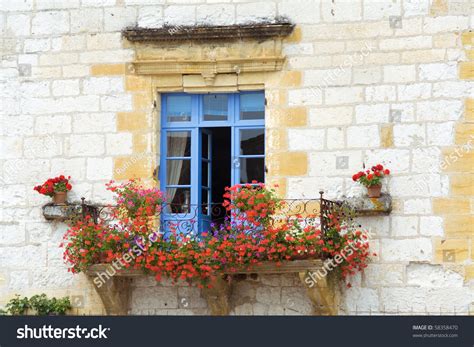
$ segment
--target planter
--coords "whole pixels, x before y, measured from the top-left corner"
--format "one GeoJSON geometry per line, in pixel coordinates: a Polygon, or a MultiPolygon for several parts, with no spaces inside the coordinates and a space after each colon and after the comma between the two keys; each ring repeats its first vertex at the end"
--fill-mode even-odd
{"type": "Polygon", "coordinates": [[[103,264],[107,264],[108,262],[108,258],[107,253],[103,252],[102,251],[99,255],[99,263],[103,264]]]}
{"type": "Polygon", "coordinates": [[[67,192],[54,192],[53,195],[53,203],[57,205],[64,205],[66,204],[67,196],[67,192]]]}
{"type": "Polygon", "coordinates": [[[367,187],[368,196],[371,198],[379,198],[381,195],[381,190],[382,186],[380,185],[375,185],[367,187]]]}
{"type": "Polygon", "coordinates": [[[292,255],[291,260],[312,260],[321,259],[319,256],[319,259],[316,255],[307,253],[301,253],[303,254],[292,255]]]}

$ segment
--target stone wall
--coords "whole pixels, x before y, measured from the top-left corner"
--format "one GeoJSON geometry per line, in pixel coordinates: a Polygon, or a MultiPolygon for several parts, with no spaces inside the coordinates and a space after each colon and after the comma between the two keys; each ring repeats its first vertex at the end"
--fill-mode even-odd
{"type": "MultiPolygon", "coordinates": [[[[66,227],[62,224],[43,221],[40,206],[48,201],[31,188],[51,175],[62,173],[73,175],[72,201],[83,196],[96,203],[111,200],[103,184],[110,179],[151,178],[158,158],[159,106],[155,109],[156,83],[165,88],[171,81],[133,75],[126,66],[136,58],[136,48],[122,39],[120,31],[130,25],[153,27],[188,24],[235,24],[287,16],[296,24],[295,32],[282,43],[287,60],[281,72],[259,75],[265,86],[266,108],[268,180],[280,183],[282,194],[289,198],[316,198],[321,188],[333,199],[364,192],[349,177],[365,163],[370,165],[380,161],[393,169],[388,189],[395,201],[391,216],[361,218],[361,223],[376,233],[373,243],[377,256],[364,274],[354,277],[351,289],[344,289],[341,313],[468,313],[473,311],[474,283],[474,156],[471,148],[474,143],[474,91],[473,44],[474,10],[470,1],[426,1],[376,0],[342,1],[316,0],[234,1],[185,1],[107,0],[101,1],[5,0],[0,11],[1,45],[0,94],[2,105],[2,196],[0,230],[0,305],[16,293],[27,295],[42,292],[57,296],[72,295],[79,314],[103,313],[101,302],[85,275],[70,275],[63,264],[59,243],[66,227]]],[[[289,275],[278,278],[270,276],[240,282],[233,293],[234,314],[310,314],[309,305],[299,282],[289,275]]],[[[151,278],[135,280],[131,312],[159,314],[204,314],[208,311],[196,290],[182,286],[156,285],[151,278]]],[[[252,44],[242,44],[241,51],[252,54],[252,44]]],[[[187,54],[190,46],[177,47],[187,54]]]]}
{"type": "MultiPolygon", "coordinates": [[[[310,315],[313,310],[311,300],[306,296],[306,292],[297,274],[263,275],[253,278],[248,277],[240,281],[234,282],[230,302],[232,309],[229,315],[310,315]]],[[[186,283],[179,283],[173,286],[168,280],[158,284],[153,277],[145,277],[134,280],[133,292],[131,300],[131,314],[151,315],[187,315],[191,314],[204,315],[209,314],[206,300],[202,298],[200,290],[195,287],[191,287],[186,283]]]]}

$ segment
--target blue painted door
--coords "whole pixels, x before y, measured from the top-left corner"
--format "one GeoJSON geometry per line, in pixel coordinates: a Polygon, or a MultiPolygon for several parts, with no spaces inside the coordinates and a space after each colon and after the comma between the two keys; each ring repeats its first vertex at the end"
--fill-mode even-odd
{"type": "Polygon", "coordinates": [[[238,126],[233,128],[233,142],[232,150],[233,156],[233,170],[232,185],[259,182],[265,182],[265,130],[263,126],[238,126]]]}
{"type": "Polygon", "coordinates": [[[198,174],[200,190],[198,192],[198,201],[200,202],[198,214],[199,226],[199,232],[207,231],[210,228],[212,220],[212,134],[208,129],[202,128],[200,130],[200,146],[198,174]]]}
{"type": "Polygon", "coordinates": [[[174,230],[178,233],[183,234],[193,233],[196,228],[196,224],[198,220],[195,210],[192,203],[192,188],[198,177],[193,172],[192,168],[194,164],[193,153],[197,147],[197,138],[195,135],[196,129],[189,128],[163,130],[162,149],[162,156],[160,172],[160,182],[162,189],[165,193],[167,198],[161,220],[162,229],[168,233],[174,230]]]}
{"type": "Polygon", "coordinates": [[[224,127],[230,128],[231,144],[229,150],[232,160],[230,181],[232,185],[255,181],[263,182],[265,178],[264,92],[246,92],[231,94],[209,94],[201,95],[180,93],[166,94],[162,95],[161,148],[159,178],[162,189],[168,198],[162,218],[162,229],[168,233],[173,226],[183,233],[199,233],[208,229],[212,221],[212,172],[213,164],[212,155],[213,141],[212,130],[224,127]]]}

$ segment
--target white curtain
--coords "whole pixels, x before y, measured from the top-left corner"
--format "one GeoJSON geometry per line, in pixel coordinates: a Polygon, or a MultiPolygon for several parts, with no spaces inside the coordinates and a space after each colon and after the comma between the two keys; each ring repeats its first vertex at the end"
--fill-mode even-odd
{"type": "MultiPolygon", "coordinates": [[[[183,157],[185,153],[187,143],[190,138],[190,132],[168,132],[168,150],[167,157],[183,157]]],[[[183,164],[183,160],[167,160],[167,178],[168,180],[167,185],[178,185],[181,174],[183,164]]],[[[167,193],[169,194],[168,198],[172,204],[178,188],[169,188],[167,193]]]]}

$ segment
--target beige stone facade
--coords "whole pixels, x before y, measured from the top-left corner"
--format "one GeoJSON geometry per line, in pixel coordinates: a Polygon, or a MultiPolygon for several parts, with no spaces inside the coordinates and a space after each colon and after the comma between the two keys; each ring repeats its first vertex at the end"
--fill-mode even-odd
{"type": "MultiPolygon", "coordinates": [[[[111,179],[143,178],[151,184],[160,158],[160,93],[180,91],[192,93],[264,90],[267,104],[265,109],[267,181],[279,184],[282,197],[308,199],[319,197],[319,190],[324,190],[328,198],[341,199],[363,194],[363,189],[353,183],[350,176],[365,164],[370,166],[379,162],[389,167],[393,174],[384,190],[392,195],[394,208],[389,216],[362,217],[360,223],[374,232],[373,249],[379,254],[365,272],[352,280],[352,289],[342,288],[340,314],[413,313],[474,313],[474,119],[474,9],[471,1],[329,0],[208,1],[202,0],[149,2],[136,0],[91,1],[7,0],[0,13],[2,64],[0,70],[0,95],[2,102],[2,199],[0,229],[0,305],[17,293],[26,295],[44,292],[57,296],[70,295],[76,302],[75,314],[104,313],[101,301],[87,276],[68,274],[58,245],[66,228],[65,224],[45,221],[40,208],[48,200],[31,189],[50,176],[63,173],[73,176],[73,201],[83,196],[94,202],[108,202],[111,198],[103,185],[111,179]],[[120,33],[126,26],[156,27],[201,24],[223,25],[267,21],[284,15],[296,25],[291,35],[284,38],[215,42],[130,43],[120,33]]],[[[311,314],[311,305],[296,274],[261,277],[239,283],[232,294],[233,314],[311,314]]],[[[132,314],[208,314],[208,308],[196,288],[155,283],[153,278],[144,278],[134,281],[130,310],[132,314]]]]}

